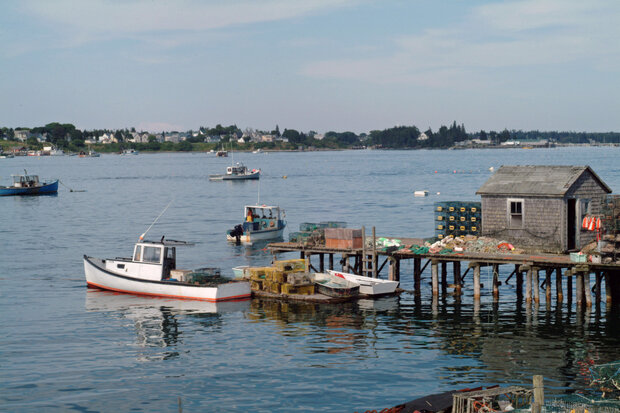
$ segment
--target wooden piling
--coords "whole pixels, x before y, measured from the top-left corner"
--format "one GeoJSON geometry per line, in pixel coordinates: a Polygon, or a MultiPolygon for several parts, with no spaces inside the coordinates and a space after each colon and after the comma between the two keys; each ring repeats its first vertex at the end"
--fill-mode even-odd
{"type": "Polygon", "coordinates": [[[349,272],[349,255],[345,254],[343,254],[343,262],[344,260],[342,271],[345,272],[349,272]]]}
{"type": "Polygon", "coordinates": [[[525,297],[526,303],[531,303],[532,299],[532,270],[530,267],[527,271],[526,276],[526,280],[525,297]]]}
{"type": "Polygon", "coordinates": [[[584,278],[583,273],[577,273],[576,276],[576,302],[578,306],[582,305],[583,301],[584,289],[583,290],[584,278]]]}
{"type": "Polygon", "coordinates": [[[432,293],[433,297],[434,297],[439,295],[438,286],[438,264],[436,261],[432,261],[431,266],[432,287],[432,293]]]}
{"type": "Polygon", "coordinates": [[[474,266],[473,280],[474,292],[474,300],[480,300],[481,293],[480,288],[480,265],[477,263],[475,263],[474,266]]]}
{"type": "Polygon", "coordinates": [[[556,272],[556,298],[558,303],[562,303],[563,302],[562,277],[562,269],[557,267],[556,272]]]}
{"type": "Polygon", "coordinates": [[[573,277],[567,271],[566,281],[566,285],[567,299],[568,303],[572,303],[573,293],[573,277]]]}
{"type": "Polygon", "coordinates": [[[458,296],[462,295],[461,286],[461,265],[460,261],[453,261],[453,265],[454,285],[454,294],[458,296]]]}
{"type": "Polygon", "coordinates": [[[415,295],[420,295],[421,293],[421,258],[414,258],[414,272],[413,276],[414,280],[414,291],[415,295]]]}
{"type": "Polygon", "coordinates": [[[319,264],[320,272],[324,272],[325,271],[324,258],[324,254],[322,253],[320,254],[319,255],[319,264]]]}
{"type": "Polygon", "coordinates": [[[532,281],[533,295],[533,299],[535,303],[539,303],[540,302],[540,298],[539,277],[539,272],[538,268],[532,268],[532,281]]]}
{"type": "Polygon", "coordinates": [[[544,390],[543,375],[533,375],[533,401],[531,405],[531,413],[540,413],[541,409],[544,404],[544,390]]]}
{"type": "Polygon", "coordinates": [[[604,273],[605,287],[606,301],[607,305],[612,303],[612,297],[610,277],[609,271],[604,273]]]}
{"type": "Polygon", "coordinates": [[[551,300],[551,293],[552,275],[553,269],[549,268],[548,267],[545,271],[545,294],[546,304],[550,304],[551,300]]]}
{"type": "Polygon", "coordinates": [[[441,287],[442,295],[446,296],[447,290],[447,263],[445,262],[441,262],[441,287]]]}
{"type": "Polygon", "coordinates": [[[584,281],[584,295],[586,307],[590,308],[592,305],[592,297],[590,285],[590,280],[591,276],[589,272],[585,272],[583,277],[584,281]]]}
{"type": "Polygon", "coordinates": [[[493,295],[494,301],[498,301],[499,299],[499,264],[493,264],[492,269],[493,267],[493,295]]]}
{"type": "Polygon", "coordinates": [[[329,268],[330,270],[334,270],[334,255],[335,254],[331,253],[329,255],[329,268]]]}
{"type": "Polygon", "coordinates": [[[597,309],[601,300],[601,286],[603,277],[600,271],[596,271],[595,274],[595,290],[594,292],[595,296],[595,300],[597,307],[597,309]]]}

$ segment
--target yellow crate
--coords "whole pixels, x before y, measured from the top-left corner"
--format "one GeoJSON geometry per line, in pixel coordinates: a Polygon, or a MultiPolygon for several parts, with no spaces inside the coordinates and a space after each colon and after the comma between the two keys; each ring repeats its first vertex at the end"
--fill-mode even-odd
{"type": "Polygon", "coordinates": [[[249,274],[250,278],[254,280],[265,279],[266,273],[272,268],[270,267],[250,267],[246,270],[247,272],[245,273],[249,274]]]}
{"type": "Polygon", "coordinates": [[[472,231],[470,232],[475,232],[477,231],[477,227],[473,226],[472,226],[470,230],[472,231]]]}
{"type": "Polygon", "coordinates": [[[466,222],[466,217],[465,216],[461,216],[460,219],[460,221],[464,222],[465,220],[466,222]]]}
{"type": "Polygon", "coordinates": [[[442,216],[437,216],[437,220],[440,221],[444,220],[444,217],[442,216]]]}
{"type": "Polygon", "coordinates": [[[296,292],[296,287],[291,284],[286,283],[282,283],[284,284],[281,284],[281,293],[284,294],[295,294],[296,292]]]}
{"type": "Polygon", "coordinates": [[[444,226],[442,224],[438,224],[440,225],[437,225],[437,229],[439,230],[443,230],[444,228],[444,226]]]}
{"type": "Polygon", "coordinates": [[[455,230],[455,226],[453,225],[451,225],[448,227],[450,231],[454,231],[455,230]]]}
{"type": "Polygon", "coordinates": [[[461,226],[459,227],[460,231],[465,231],[466,229],[466,227],[465,226],[461,226]]]}
{"type": "Polygon", "coordinates": [[[273,282],[274,283],[271,283],[269,291],[273,293],[279,294],[281,291],[281,284],[273,282]]]}
{"type": "Polygon", "coordinates": [[[471,210],[469,210],[473,213],[477,212],[477,208],[475,207],[471,207],[471,210]]]}
{"type": "Polygon", "coordinates": [[[443,239],[444,237],[444,235],[442,234],[438,234],[438,239],[443,239]]]}
{"type": "Polygon", "coordinates": [[[465,207],[461,207],[460,210],[462,212],[466,212],[466,208],[465,207]]]}
{"type": "Polygon", "coordinates": [[[315,292],[315,287],[312,283],[311,285],[297,286],[296,288],[297,292],[295,293],[302,295],[313,295],[315,292]]]}
{"type": "Polygon", "coordinates": [[[452,206],[451,205],[448,209],[450,213],[451,212],[455,211],[455,208],[452,206]]]}
{"type": "Polygon", "coordinates": [[[284,260],[274,261],[273,267],[280,271],[287,272],[306,272],[306,264],[304,259],[292,259],[290,260],[284,260]]]}
{"type": "Polygon", "coordinates": [[[436,211],[440,212],[443,211],[443,207],[441,206],[437,206],[436,209],[436,211]]]}
{"type": "Polygon", "coordinates": [[[262,290],[263,286],[263,282],[261,281],[252,281],[250,282],[251,290],[258,291],[262,290]]]}
{"type": "Polygon", "coordinates": [[[471,222],[476,222],[477,220],[477,218],[475,217],[471,217],[471,222]]]}
{"type": "Polygon", "coordinates": [[[456,217],[454,216],[449,216],[449,220],[451,221],[455,221],[456,219],[456,217]]]}

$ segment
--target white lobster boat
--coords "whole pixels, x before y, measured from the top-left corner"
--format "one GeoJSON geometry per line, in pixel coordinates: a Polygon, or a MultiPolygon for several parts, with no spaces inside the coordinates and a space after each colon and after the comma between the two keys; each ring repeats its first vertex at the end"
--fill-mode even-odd
{"type": "Polygon", "coordinates": [[[176,247],[194,245],[188,242],[167,240],[158,241],[140,241],[135,244],[133,257],[129,258],[100,259],[84,255],[84,265],[85,275],[88,286],[113,291],[141,295],[185,299],[200,300],[214,302],[243,299],[251,297],[250,283],[243,281],[237,281],[221,277],[218,270],[214,269],[180,270],[176,268],[176,247]]]}
{"type": "Polygon", "coordinates": [[[348,273],[340,272],[332,270],[326,270],[330,274],[342,278],[360,285],[360,294],[372,296],[376,296],[390,294],[394,293],[399,286],[399,282],[395,281],[391,281],[374,278],[348,273]]]}

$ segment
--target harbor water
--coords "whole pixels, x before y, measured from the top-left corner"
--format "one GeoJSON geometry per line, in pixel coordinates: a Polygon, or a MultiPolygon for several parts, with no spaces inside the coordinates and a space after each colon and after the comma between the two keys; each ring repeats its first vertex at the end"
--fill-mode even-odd
{"type": "MultiPolygon", "coordinates": [[[[259,412],[380,410],[430,393],[493,384],[530,386],[532,375],[544,375],[547,395],[559,396],[582,391],[588,387],[588,366],[620,359],[620,312],[602,303],[585,312],[577,311],[574,303],[555,303],[528,306],[516,299],[514,281],[501,285],[499,303],[492,302],[490,269],[483,268],[481,278],[484,284],[480,305],[473,304],[470,274],[465,280],[464,295],[459,302],[449,295],[432,304],[426,269],[422,297],[413,297],[412,262],[402,261],[401,283],[406,292],[399,297],[331,305],[254,300],[221,304],[139,297],[87,289],[82,258],[84,254],[105,258],[131,255],[133,244],[171,200],[171,205],[146,237],[196,241],[195,247],[178,250],[179,268],[219,267],[232,277],[232,266],[270,264],[272,257],[262,244],[251,248],[226,243],[225,232],[243,219],[243,207],[257,202],[284,207],[289,231],[297,231],[301,222],[346,221],[350,227],[376,227],[377,236],[426,237],[434,235],[433,202],[453,200],[478,201],[475,192],[501,164],[535,165],[540,164],[589,165],[615,192],[620,191],[620,147],[577,147],[546,149],[374,151],[234,153],[234,160],[262,170],[260,181],[210,182],[207,175],[223,173],[232,160],[202,153],[141,154],[137,156],[103,155],[99,158],[57,157],[18,157],[0,160],[0,176],[5,184],[13,173],[29,173],[62,180],[56,196],[0,197],[0,411],[166,412],[187,411],[255,411],[259,412]],[[413,197],[416,190],[429,190],[427,197],[413,197]]],[[[505,268],[499,278],[504,281],[512,269],[505,268]]],[[[280,258],[299,258],[291,253],[280,258]]]]}

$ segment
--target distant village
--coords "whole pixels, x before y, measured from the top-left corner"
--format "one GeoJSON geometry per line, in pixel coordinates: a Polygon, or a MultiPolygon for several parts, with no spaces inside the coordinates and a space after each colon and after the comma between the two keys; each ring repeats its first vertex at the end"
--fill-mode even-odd
{"type": "Polygon", "coordinates": [[[483,148],[542,148],[569,145],[620,145],[620,133],[610,132],[605,133],[504,130],[500,132],[490,131],[466,132],[463,124],[459,125],[441,126],[436,132],[429,128],[424,132],[413,126],[400,126],[357,134],[353,132],[302,132],[292,129],[285,129],[281,133],[278,124],[273,131],[263,131],[251,128],[242,130],[235,125],[208,127],[201,127],[197,130],[161,132],[138,131],[134,128],[113,130],[79,130],[73,125],[54,122],[41,127],[27,128],[0,128],[0,149],[6,151],[43,150],[50,147],[76,152],[93,147],[102,152],[115,152],[130,148],[146,151],[205,151],[219,148],[241,150],[314,150],[337,149],[448,149],[483,148]]]}

